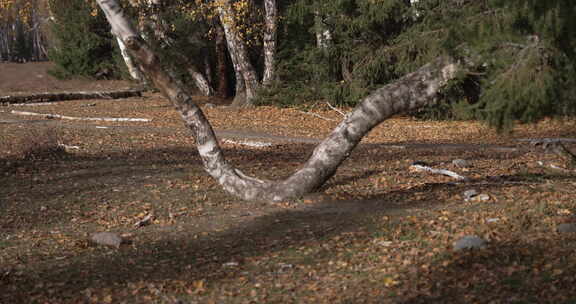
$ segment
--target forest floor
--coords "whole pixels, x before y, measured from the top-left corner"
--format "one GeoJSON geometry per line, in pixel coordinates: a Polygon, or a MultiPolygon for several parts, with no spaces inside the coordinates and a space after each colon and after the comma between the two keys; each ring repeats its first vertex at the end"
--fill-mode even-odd
{"type": "MultiPolygon", "coordinates": [[[[205,173],[191,137],[169,102],[155,93],[129,99],[68,101],[41,105],[0,106],[0,303],[573,303],[576,299],[576,233],[557,233],[558,225],[576,222],[576,175],[570,171],[552,169],[547,165],[567,166],[558,156],[531,145],[523,139],[554,138],[575,138],[576,121],[545,121],[536,125],[518,125],[512,134],[501,135],[477,122],[437,122],[398,117],[385,121],[365,138],[333,178],[316,193],[291,201],[278,203],[241,201],[224,192],[214,180],[205,173]],[[150,122],[71,121],[15,115],[12,110],[80,117],[148,118],[150,122]],[[453,242],[466,235],[476,235],[488,240],[487,248],[468,251],[454,251],[453,242]],[[462,182],[446,176],[410,170],[411,163],[423,161],[432,167],[450,170],[470,178],[462,182]],[[94,244],[89,239],[96,232],[118,232],[126,241],[117,248],[94,244]],[[465,201],[463,192],[472,189],[483,195],[465,201]],[[470,167],[460,168],[451,163],[456,159],[468,160],[470,167]],[[146,225],[134,225],[149,215],[153,219],[146,225]]],[[[328,107],[318,106],[309,111],[268,107],[240,109],[206,105],[215,101],[198,97],[198,102],[219,134],[226,157],[243,172],[263,178],[280,179],[295,171],[312,151],[316,142],[326,136],[342,116],[328,107]]],[[[57,89],[83,90],[82,84],[48,84],[40,81],[27,87],[29,91],[57,89]]],[[[0,95],[17,91],[6,75],[3,63],[0,67],[0,95]]],[[[83,82],[87,87],[116,88],[130,83],[83,82]]]]}

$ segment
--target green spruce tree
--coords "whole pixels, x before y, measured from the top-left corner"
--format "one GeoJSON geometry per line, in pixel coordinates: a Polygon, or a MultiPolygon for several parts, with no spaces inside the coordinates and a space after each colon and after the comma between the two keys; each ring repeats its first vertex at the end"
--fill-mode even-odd
{"type": "Polygon", "coordinates": [[[93,77],[117,77],[122,74],[118,57],[116,43],[110,32],[109,26],[101,13],[93,17],[90,2],[82,0],[50,0],[50,6],[55,18],[52,31],[56,40],[55,46],[49,52],[49,57],[57,66],[51,71],[54,76],[61,78],[68,78],[76,76],[93,77]]]}
{"type": "Polygon", "coordinates": [[[575,58],[576,4],[573,0],[483,0],[479,1],[457,0],[337,0],[333,1],[298,0],[288,3],[284,25],[286,31],[281,40],[279,71],[282,83],[272,96],[281,96],[285,93],[292,99],[325,99],[333,102],[352,105],[375,87],[388,83],[440,56],[450,55],[467,62],[469,67],[442,95],[438,105],[426,110],[426,113],[441,113],[446,117],[481,119],[502,130],[508,129],[516,122],[534,122],[545,117],[572,115],[576,107],[574,96],[575,58]],[[318,47],[315,40],[319,19],[331,35],[331,43],[322,49],[318,47]]]}

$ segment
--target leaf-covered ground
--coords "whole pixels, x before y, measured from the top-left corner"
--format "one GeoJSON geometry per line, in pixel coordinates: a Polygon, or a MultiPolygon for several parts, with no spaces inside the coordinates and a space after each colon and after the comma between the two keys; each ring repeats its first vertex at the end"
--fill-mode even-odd
{"type": "MultiPolygon", "coordinates": [[[[499,135],[478,123],[419,121],[402,117],[390,119],[371,132],[329,182],[319,192],[288,203],[243,202],[227,194],[203,171],[192,138],[168,102],[154,94],[139,99],[74,101],[38,106],[0,107],[0,303],[573,303],[576,299],[576,233],[556,233],[558,224],[576,222],[576,177],[571,172],[542,167],[538,162],[566,167],[561,158],[518,139],[553,137],[574,137],[575,121],[547,121],[534,126],[518,126],[513,135],[499,135]],[[150,118],[153,122],[113,123],[48,120],[8,114],[14,110],[82,117],[117,117],[150,118]],[[451,244],[464,235],[477,235],[489,241],[487,249],[454,252],[451,244]],[[410,170],[410,164],[420,160],[435,168],[448,169],[471,178],[464,183],[445,176],[410,170]],[[89,241],[91,235],[102,230],[121,234],[128,241],[118,248],[96,245],[89,241]],[[463,192],[473,189],[488,196],[488,200],[464,200],[463,192]],[[463,158],[472,165],[468,168],[456,168],[451,162],[463,158]],[[133,225],[150,214],[154,220],[141,228],[133,225]],[[67,152],[62,148],[40,149],[57,143],[68,145],[67,152]]],[[[297,169],[313,150],[312,139],[324,138],[341,117],[335,110],[318,106],[310,111],[323,118],[297,110],[268,107],[238,110],[203,105],[203,109],[217,130],[228,130],[221,142],[227,157],[243,171],[265,178],[281,179],[297,169]],[[273,143],[263,148],[236,144],[247,139],[273,143]]]]}

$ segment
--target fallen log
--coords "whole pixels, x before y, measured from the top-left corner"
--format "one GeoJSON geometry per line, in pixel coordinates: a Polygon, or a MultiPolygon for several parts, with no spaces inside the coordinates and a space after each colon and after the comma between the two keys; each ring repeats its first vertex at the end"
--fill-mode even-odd
{"type": "Polygon", "coordinates": [[[50,92],[12,95],[4,96],[0,96],[0,105],[6,105],[28,103],[38,103],[70,100],[93,99],[117,99],[142,96],[143,89],[128,89],[126,90],[104,91],[95,91],[87,92],[89,91],[67,92],[50,92]]]}
{"type": "Polygon", "coordinates": [[[30,112],[13,110],[9,113],[16,115],[33,116],[37,116],[52,119],[78,120],[85,121],[97,121],[118,122],[150,122],[152,119],[138,118],[110,118],[88,117],[75,117],[67,116],[56,114],[46,114],[30,112]]]}
{"type": "Polygon", "coordinates": [[[435,169],[423,164],[413,164],[410,166],[410,170],[418,172],[429,172],[434,174],[438,174],[448,176],[458,180],[465,181],[470,180],[466,177],[458,174],[452,171],[451,171],[444,169],[435,169]]]}

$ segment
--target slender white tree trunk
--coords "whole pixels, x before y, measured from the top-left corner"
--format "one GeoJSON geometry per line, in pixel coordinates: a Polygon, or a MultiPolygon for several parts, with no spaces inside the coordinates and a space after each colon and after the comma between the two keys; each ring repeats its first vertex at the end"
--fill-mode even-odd
{"type": "Polygon", "coordinates": [[[262,81],[263,85],[267,85],[274,79],[275,75],[275,59],[277,39],[277,18],[278,10],[276,0],[264,0],[265,8],[265,29],[263,42],[264,54],[264,73],[262,81]]]}
{"type": "Polygon", "coordinates": [[[314,24],[315,22],[315,30],[317,47],[321,49],[325,49],[329,47],[332,43],[332,34],[330,30],[327,26],[324,20],[325,16],[324,16],[317,10],[314,15],[315,15],[314,24]]]}
{"type": "Polygon", "coordinates": [[[455,78],[461,67],[452,57],[441,57],[393,83],[385,86],[375,91],[367,97],[350,113],[343,120],[322,143],[317,146],[308,160],[299,170],[285,180],[277,181],[262,180],[247,176],[227,162],[219,146],[213,130],[200,108],[194,102],[192,96],[188,93],[162,69],[158,58],[137,34],[133,27],[129,24],[116,0],[97,0],[112,26],[113,32],[123,40],[136,59],[141,61],[143,70],[161,91],[171,100],[183,119],[186,125],[192,132],[206,171],[220,183],[226,191],[247,200],[279,201],[300,196],[316,189],[327,181],[360,141],[372,128],[393,115],[425,106],[433,102],[439,89],[455,78]]]}
{"type": "Polygon", "coordinates": [[[128,71],[133,80],[141,81],[144,79],[143,78],[140,71],[133,61],[129,54],[123,41],[118,37],[117,36],[117,41],[121,54],[122,57],[128,69],[128,71]]]}
{"type": "MultiPolygon", "coordinates": [[[[229,51],[236,71],[243,77],[246,95],[245,103],[240,105],[252,105],[253,100],[256,95],[256,91],[259,86],[257,75],[255,70],[249,59],[248,52],[243,42],[238,36],[234,27],[235,22],[230,0],[222,0],[218,7],[219,17],[223,27],[229,51]]],[[[240,82],[238,78],[236,82],[240,82]]]]}
{"type": "Polygon", "coordinates": [[[187,70],[189,74],[192,78],[196,86],[204,96],[210,96],[214,95],[214,91],[212,87],[205,76],[192,64],[188,64],[187,70]]]}

